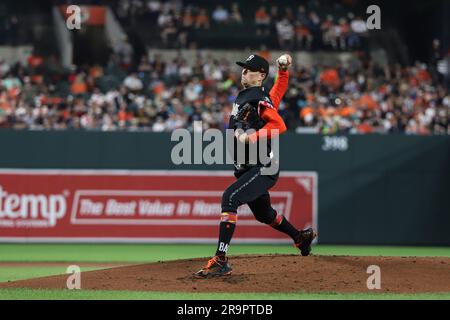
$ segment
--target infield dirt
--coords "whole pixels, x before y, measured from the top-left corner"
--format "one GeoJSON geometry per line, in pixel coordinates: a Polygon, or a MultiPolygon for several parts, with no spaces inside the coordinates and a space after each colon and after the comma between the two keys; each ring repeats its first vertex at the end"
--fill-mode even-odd
{"type": "MultiPolygon", "coordinates": [[[[118,267],[81,273],[81,288],[89,290],[116,290],[182,292],[326,292],[388,292],[395,293],[450,292],[450,258],[432,257],[370,257],[348,256],[315,256],[303,257],[295,255],[243,255],[230,257],[230,262],[233,268],[233,275],[224,277],[208,279],[196,279],[192,275],[206,263],[206,259],[193,259],[162,262],[118,267]],[[367,285],[368,274],[366,269],[371,265],[379,266],[381,270],[381,290],[368,290],[367,285]]],[[[0,288],[65,289],[68,275],[55,276],[0,283],[0,288]]]]}

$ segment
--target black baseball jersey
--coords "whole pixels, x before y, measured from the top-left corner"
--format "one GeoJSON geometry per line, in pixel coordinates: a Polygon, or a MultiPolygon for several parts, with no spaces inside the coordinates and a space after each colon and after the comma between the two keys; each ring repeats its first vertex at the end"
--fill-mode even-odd
{"type": "Polygon", "coordinates": [[[258,105],[260,101],[265,101],[268,103],[272,104],[271,100],[266,92],[265,88],[261,86],[262,87],[251,87],[240,91],[234,103],[231,115],[229,124],[229,128],[233,129],[237,129],[235,117],[241,109],[247,104],[251,104],[253,108],[251,110],[246,121],[249,127],[257,130],[263,127],[265,124],[264,120],[261,119],[258,112],[258,105]]]}
{"type": "MultiPolygon", "coordinates": [[[[240,91],[234,103],[229,123],[229,128],[234,130],[241,128],[245,130],[249,129],[253,129],[256,131],[262,128],[267,123],[260,117],[259,110],[259,103],[262,101],[272,105],[270,98],[264,87],[259,86],[257,87],[251,87],[240,91]],[[243,127],[241,122],[235,118],[239,113],[248,104],[252,106],[245,119],[245,124],[243,127]]],[[[258,155],[256,164],[249,163],[249,146],[246,144],[245,151],[245,163],[239,164],[237,162],[237,140],[235,137],[234,146],[234,160],[236,169],[241,170],[255,165],[262,166],[258,155]]],[[[267,142],[267,155],[270,156],[270,141],[267,142]]],[[[258,154],[259,156],[259,147],[258,150],[258,154]]]]}

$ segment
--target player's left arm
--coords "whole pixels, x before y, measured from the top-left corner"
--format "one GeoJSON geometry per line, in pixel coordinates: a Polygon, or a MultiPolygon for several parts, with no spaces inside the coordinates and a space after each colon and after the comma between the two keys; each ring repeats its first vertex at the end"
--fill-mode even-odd
{"type": "Polygon", "coordinates": [[[275,108],[272,104],[266,101],[261,101],[258,106],[260,116],[266,123],[262,128],[252,134],[248,135],[248,142],[255,143],[259,139],[263,137],[270,139],[274,137],[278,136],[288,130],[283,120],[275,108]]]}

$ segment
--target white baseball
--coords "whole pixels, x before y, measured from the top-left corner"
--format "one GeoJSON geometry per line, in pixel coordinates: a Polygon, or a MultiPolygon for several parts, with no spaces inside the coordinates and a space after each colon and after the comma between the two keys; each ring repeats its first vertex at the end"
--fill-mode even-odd
{"type": "Polygon", "coordinates": [[[286,55],[282,55],[278,60],[281,65],[286,65],[288,63],[288,59],[287,59],[286,55]]]}

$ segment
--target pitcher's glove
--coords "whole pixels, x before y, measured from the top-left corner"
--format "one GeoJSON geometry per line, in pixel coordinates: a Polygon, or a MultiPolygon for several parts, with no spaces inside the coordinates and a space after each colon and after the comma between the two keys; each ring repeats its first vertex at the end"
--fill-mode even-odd
{"type": "Polygon", "coordinates": [[[239,110],[235,117],[235,124],[236,128],[234,129],[241,129],[244,131],[248,130],[250,128],[248,122],[248,117],[250,113],[254,107],[249,103],[247,103],[239,110]]]}

